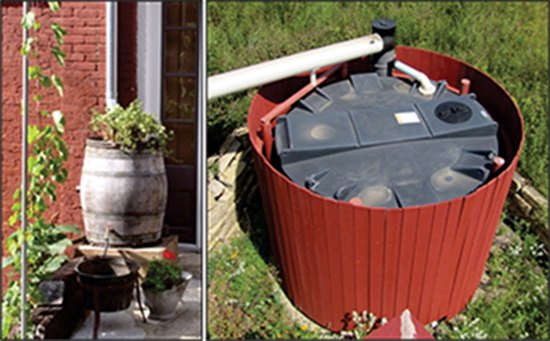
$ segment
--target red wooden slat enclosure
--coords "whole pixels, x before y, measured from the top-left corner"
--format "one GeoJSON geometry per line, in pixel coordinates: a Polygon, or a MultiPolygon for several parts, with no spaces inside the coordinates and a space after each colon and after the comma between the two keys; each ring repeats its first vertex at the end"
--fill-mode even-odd
{"type": "MultiPolygon", "coordinates": [[[[253,100],[248,115],[249,134],[254,150],[255,165],[275,261],[281,272],[285,291],[294,304],[314,321],[334,331],[339,331],[350,326],[349,319],[351,312],[367,310],[379,317],[393,318],[407,308],[424,324],[446,317],[450,319],[463,309],[479,284],[490,248],[516,166],[523,141],[523,122],[519,109],[508,93],[493,79],[474,67],[451,57],[421,49],[399,46],[396,51],[399,60],[425,73],[433,80],[446,80],[452,87],[460,89],[463,77],[471,81],[470,92],[476,93],[477,99],[499,124],[499,150],[506,163],[488,182],[469,195],[440,203],[422,206],[386,209],[361,206],[320,196],[292,182],[275,168],[265,156],[261,118],[309,82],[309,73],[263,86],[253,100]]],[[[348,66],[349,74],[370,71],[369,59],[351,61],[348,66]]],[[[337,72],[326,81],[329,83],[343,76],[337,72]]]]}

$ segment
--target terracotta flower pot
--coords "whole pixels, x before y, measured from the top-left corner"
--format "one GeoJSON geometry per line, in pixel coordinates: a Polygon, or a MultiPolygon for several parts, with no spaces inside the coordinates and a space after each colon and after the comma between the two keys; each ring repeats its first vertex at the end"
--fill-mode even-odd
{"type": "Polygon", "coordinates": [[[143,288],[145,299],[145,304],[150,310],[149,318],[156,320],[167,320],[173,317],[175,314],[176,309],[188,284],[192,278],[192,274],[184,271],[181,277],[185,280],[180,285],[171,287],[172,288],[154,294],[150,289],[143,288]]]}

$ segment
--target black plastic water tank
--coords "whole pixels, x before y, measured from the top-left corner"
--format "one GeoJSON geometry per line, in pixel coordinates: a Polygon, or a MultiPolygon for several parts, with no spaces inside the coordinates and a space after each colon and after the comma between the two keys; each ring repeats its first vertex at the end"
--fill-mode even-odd
{"type": "Polygon", "coordinates": [[[278,118],[275,133],[275,145],[283,171],[291,180],[320,195],[346,201],[359,200],[364,205],[378,207],[403,207],[435,203],[463,196],[473,191],[487,179],[493,167],[493,158],[498,155],[497,124],[477,100],[475,94],[459,95],[447,89],[445,81],[431,82],[438,87],[434,95],[426,96],[419,93],[417,82],[403,78],[379,76],[375,73],[354,74],[347,79],[319,87],[296,103],[287,114],[278,118]]]}

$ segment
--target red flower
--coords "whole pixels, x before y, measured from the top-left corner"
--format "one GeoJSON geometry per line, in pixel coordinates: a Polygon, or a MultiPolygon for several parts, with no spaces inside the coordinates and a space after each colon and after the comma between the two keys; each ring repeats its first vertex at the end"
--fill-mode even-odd
{"type": "Polygon", "coordinates": [[[165,259],[174,260],[176,260],[176,256],[175,253],[172,252],[168,250],[164,251],[163,255],[165,259]]]}

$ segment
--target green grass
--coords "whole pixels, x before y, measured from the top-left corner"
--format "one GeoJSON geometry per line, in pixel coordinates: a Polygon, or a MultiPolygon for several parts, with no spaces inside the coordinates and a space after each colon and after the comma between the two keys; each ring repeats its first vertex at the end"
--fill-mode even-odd
{"type": "Polygon", "coordinates": [[[275,290],[273,278],[277,278],[274,268],[264,262],[248,237],[244,236],[233,239],[231,243],[209,257],[208,268],[208,338],[215,339],[308,339],[319,338],[319,331],[308,330],[306,326],[300,326],[290,320],[275,290]]]}
{"type": "MultiPolygon", "coordinates": [[[[449,55],[476,66],[493,77],[509,91],[521,109],[525,122],[525,142],[519,165],[519,171],[530,179],[544,195],[548,194],[548,4],[544,2],[359,2],[209,2],[208,7],[208,74],[213,75],[259,62],[371,33],[371,21],[380,17],[389,17],[397,22],[396,39],[399,45],[414,46],[449,55]]],[[[245,123],[247,110],[257,89],[252,89],[210,101],[208,108],[208,154],[215,153],[227,135],[235,128],[245,123]]]]}

